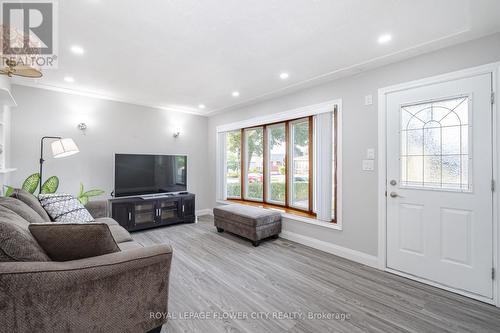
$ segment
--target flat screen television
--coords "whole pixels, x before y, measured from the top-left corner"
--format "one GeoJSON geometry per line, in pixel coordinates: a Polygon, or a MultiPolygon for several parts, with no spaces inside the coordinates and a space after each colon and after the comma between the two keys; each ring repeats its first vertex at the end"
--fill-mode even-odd
{"type": "Polygon", "coordinates": [[[159,155],[137,154],[115,154],[114,187],[114,193],[115,197],[177,192],[187,191],[187,156],[181,155],[159,155]]]}

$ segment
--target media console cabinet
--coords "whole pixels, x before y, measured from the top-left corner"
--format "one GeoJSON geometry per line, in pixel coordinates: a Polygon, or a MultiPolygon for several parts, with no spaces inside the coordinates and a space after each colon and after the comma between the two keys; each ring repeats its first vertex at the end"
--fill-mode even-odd
{"type": "Polygon", "coordinates": [[[190,193],[183,194],[169,194],[149,196],[142,196],[111,199],[111,215],[119,224],[129,231],[133,231],[180,223],[190,223],[195,222],[195,195],[190,193]]]}

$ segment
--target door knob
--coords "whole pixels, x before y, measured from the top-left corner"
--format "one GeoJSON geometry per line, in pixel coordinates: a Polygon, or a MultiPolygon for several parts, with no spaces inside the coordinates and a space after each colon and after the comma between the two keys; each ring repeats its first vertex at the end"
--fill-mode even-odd
{"type": "Polygon", "coordinates": [[[390,197],[394,198],[399,197],[403,197],[401,196],[395,192],[391,192],[390,195],[390,197]]]}

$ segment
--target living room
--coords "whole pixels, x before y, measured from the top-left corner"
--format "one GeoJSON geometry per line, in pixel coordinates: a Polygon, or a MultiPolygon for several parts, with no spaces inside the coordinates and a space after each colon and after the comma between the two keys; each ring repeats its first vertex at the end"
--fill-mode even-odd
{"type": "Polygon", "coordinates": [[[499,198],[497,192],[499,145],[498,88],[500,84],[500,2],[492,0],[356,1],[170,1],[7,1],[2,1],[3,66],[0,70],[0,183],[0,327],[7,332],[352,332],[496,332],[500,330],[500,282],[495,273],[500,267],[499,198]]]}

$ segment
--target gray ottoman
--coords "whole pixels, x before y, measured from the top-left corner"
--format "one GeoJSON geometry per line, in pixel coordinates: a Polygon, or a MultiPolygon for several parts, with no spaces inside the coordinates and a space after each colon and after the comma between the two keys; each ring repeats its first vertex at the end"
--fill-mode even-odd
{"type": "Polygon", "coordinates": [[[217,207],[213,209],[214,217],[214,224],[219,232],[227,231],[251,240],[254,246],[258,246],[261,240],[265,238],[272,237],[277,238],[281,230],[281,213],[274,211],[257,207],[235,204],[228,205],[217,207]]]}

